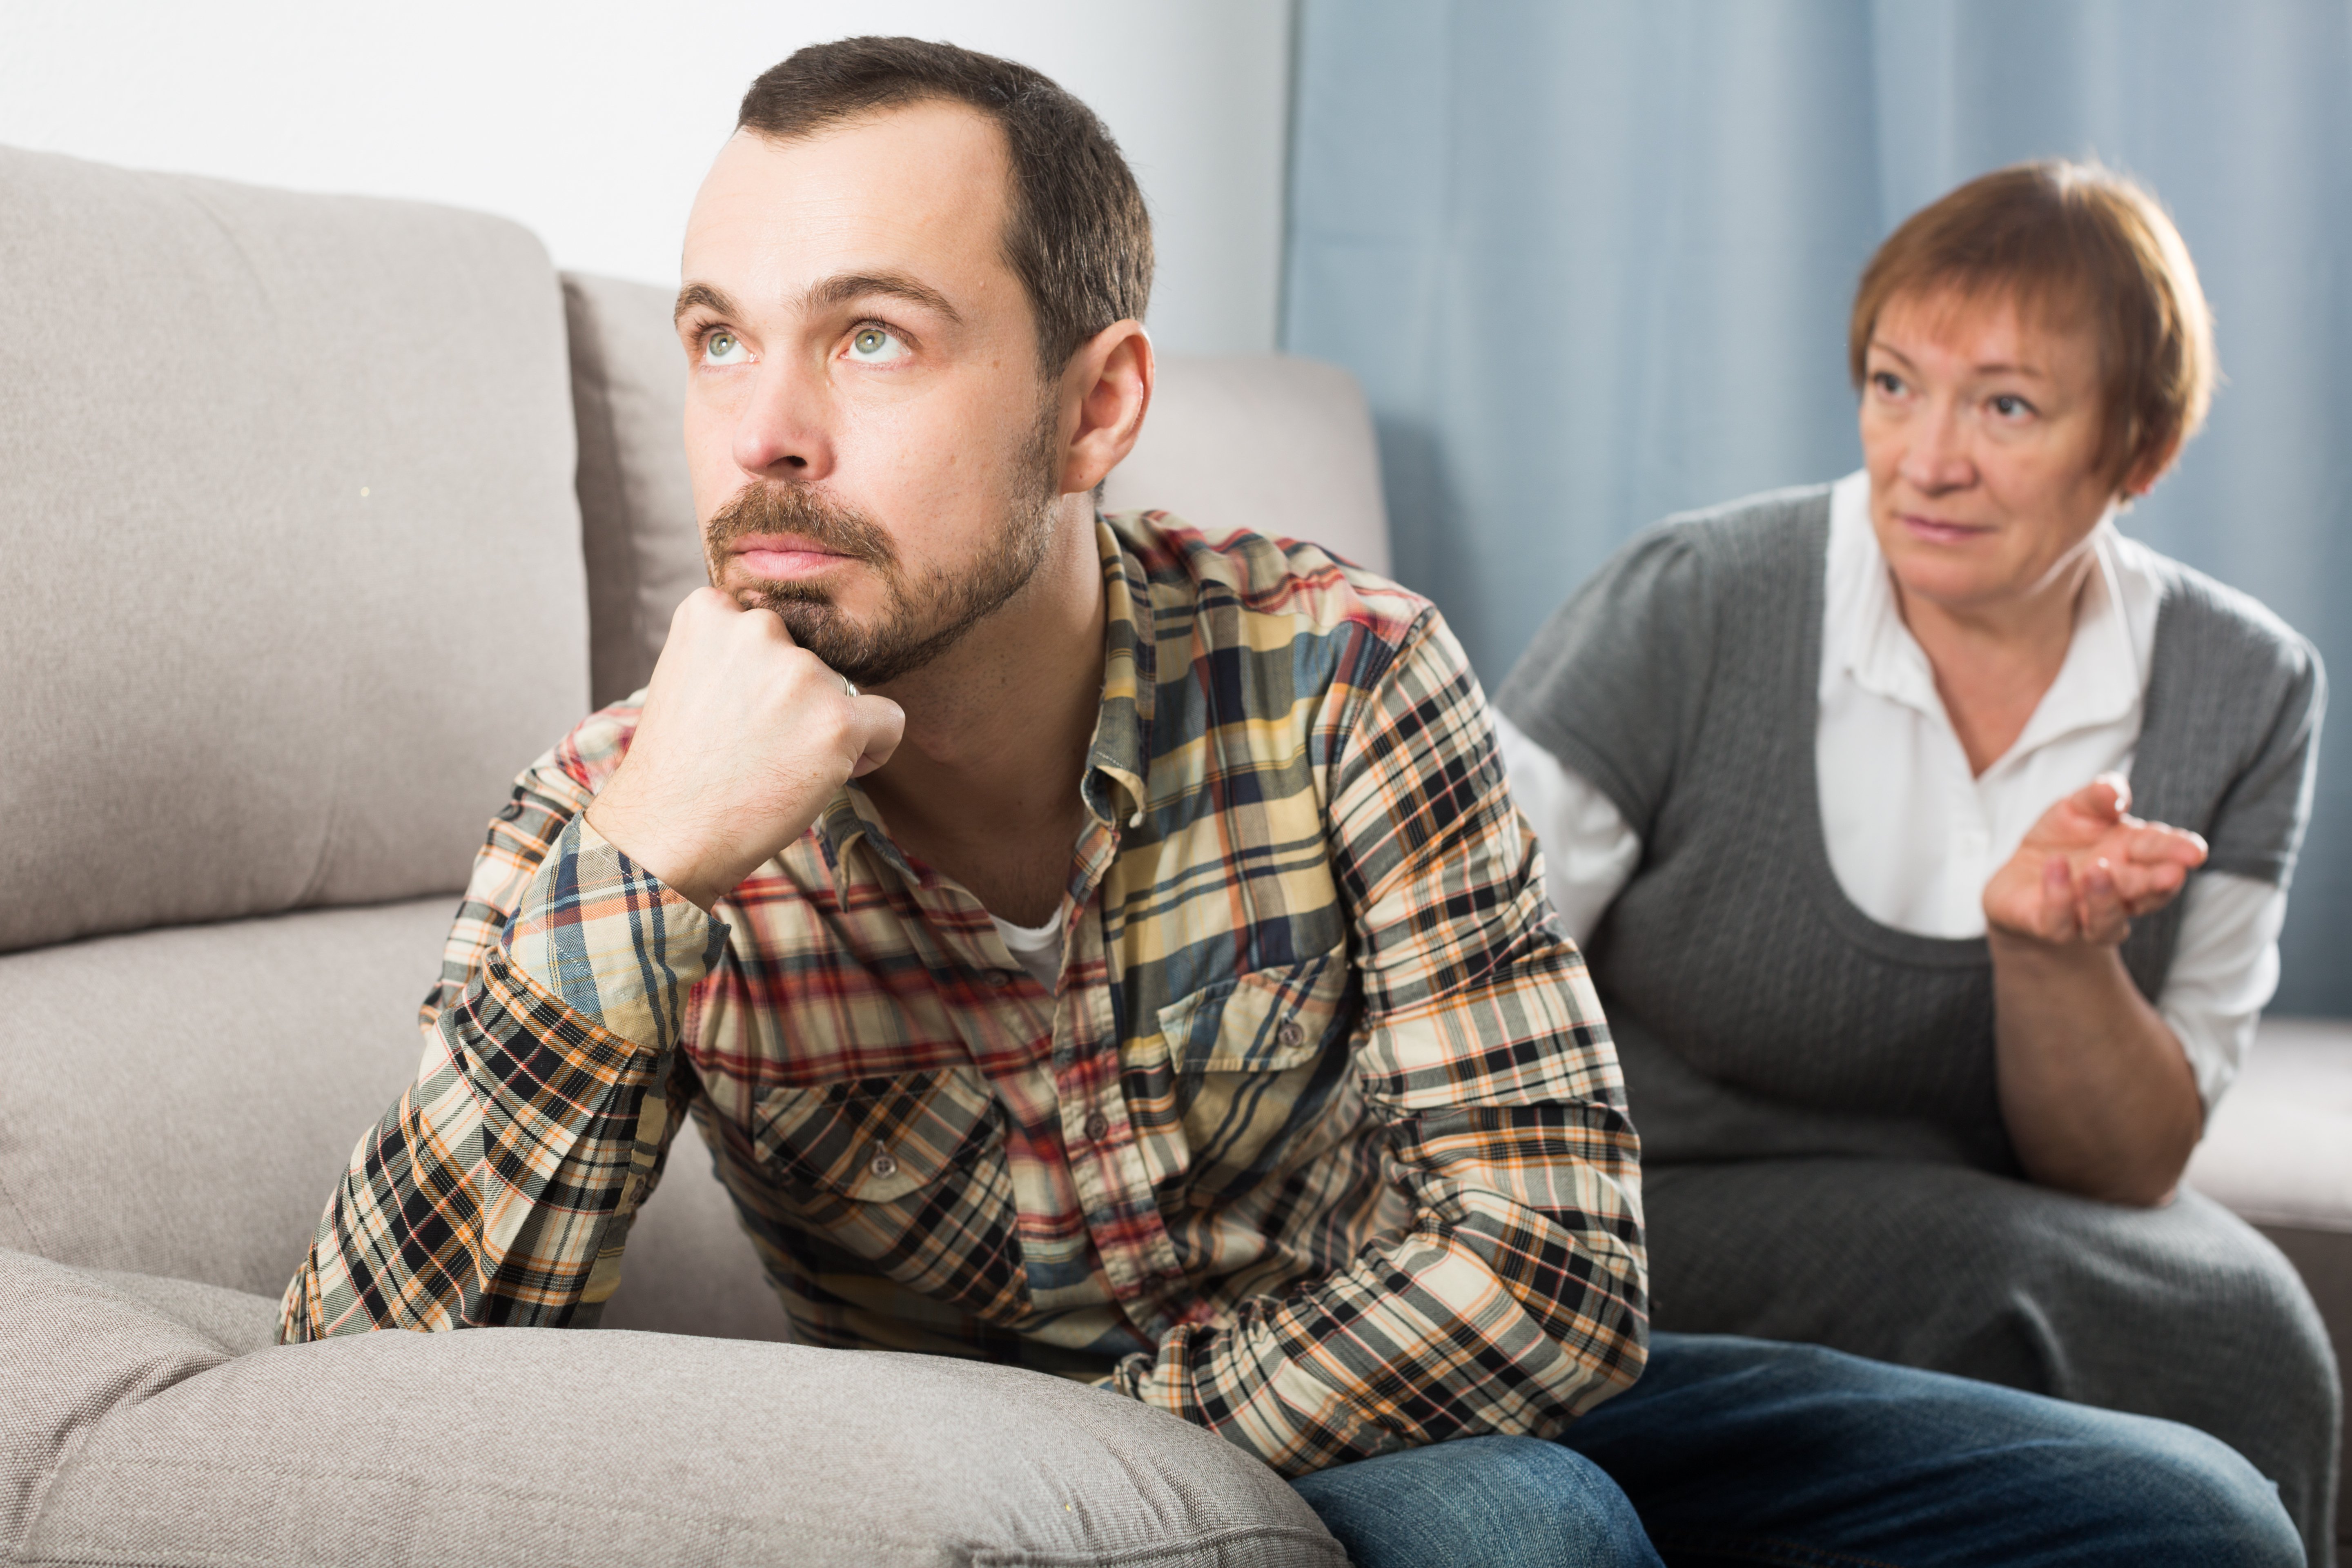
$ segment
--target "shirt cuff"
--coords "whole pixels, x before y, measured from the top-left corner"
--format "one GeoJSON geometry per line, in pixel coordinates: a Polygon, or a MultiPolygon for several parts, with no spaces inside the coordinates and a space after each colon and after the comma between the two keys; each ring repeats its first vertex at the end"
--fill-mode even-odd
{"type": "Polygon", "coordinates": [[[501,941],[510,964],[541,988],[614,1035],[656,1052],[671,1049],[680,1037],[688,992],[714,966],[729,937],[729,928],[660,880],[598,833],[582,814],[572,818],[542,860],[501,941]]]}

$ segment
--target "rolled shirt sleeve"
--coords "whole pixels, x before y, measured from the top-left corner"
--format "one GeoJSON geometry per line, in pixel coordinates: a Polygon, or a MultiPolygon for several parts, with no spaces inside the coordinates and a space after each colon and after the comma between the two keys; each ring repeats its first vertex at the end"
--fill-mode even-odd
{"type": "Polygon", "coordinates": [[[2259,879],[2210,871],[2195,876],[2182,894],[2184,908],[2175,953],[2158,999],[2158,1011],[2177,1038],[2192,1070],[2208,1117],[2237,1074],[2252,1041],[2261,1013],[2275,991],[2281,971],[2278,943],[2287,904],[2286,889],[2259,879]]]}

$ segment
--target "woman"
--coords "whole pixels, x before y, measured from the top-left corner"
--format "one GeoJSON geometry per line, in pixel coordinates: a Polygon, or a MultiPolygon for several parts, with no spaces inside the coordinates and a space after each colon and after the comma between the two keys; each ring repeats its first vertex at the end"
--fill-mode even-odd
{"type": "Polygon", "coordinates": [[[2315,1562],[2327,1560],[2338,1416],[2334,1364],[2310,1298],[2275,1248],[2178,1179],[2274,986],[2286,886],[2307,814],[2324,682],[2311,646],[2256,604],[2123,536],[2114,515],[2160,479],[2203,416],[2213,375],[2208,312],[2185,246],[2146,192],[2100,169],[2053,163],[2002,170],[1958,188],[1901,226],[1864,271],[1849,331],[1865,469],[1831,487],[1772,494],[1667,522],[1631,542],[1547,626],[1498,695],[1505,761],[1545,848],[1553,902],[1590,955],[1642,1136],[1656,1326],[1805,1341],[2202,1426],[2276,1480],[2315,1562]]]}

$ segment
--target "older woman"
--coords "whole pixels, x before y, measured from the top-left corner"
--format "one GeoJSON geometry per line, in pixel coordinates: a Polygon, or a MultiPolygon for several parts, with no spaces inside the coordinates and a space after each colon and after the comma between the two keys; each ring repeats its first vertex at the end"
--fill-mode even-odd
{"type": "Polygon", "coordinates": [[[1656,1326],[1799,1340],[2196,1425],[2231,1442],[2278,1484],[2316,1563],[2328,1552],[2338,1412],[2334,1364],[2310,1298],[2275,1248],[2178,1179],[2274,986],[2286,887],[2307,814],[2324,683],[2312,647],[2260,605],[2126,537],[2116,513],[2162,477],[2202,417],[2213,375],[2207,310],[2185,247],[2161,209],[2132,183],[2095,168],[2049,163],[1985,175],[1912,216],[1862,276],[1849,337],[1865,468],[1843,480],[1672,520],[1631,542],[1548,626],[1498,695],[1506,763],[1545,847],[1553,901],[1585,947],[1619,1047],[1643,1153],[1656,1326]]]}

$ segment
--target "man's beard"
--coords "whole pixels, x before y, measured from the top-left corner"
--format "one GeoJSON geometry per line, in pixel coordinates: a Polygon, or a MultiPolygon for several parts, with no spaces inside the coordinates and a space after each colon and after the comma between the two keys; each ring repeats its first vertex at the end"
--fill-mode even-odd
{"type": "Polygon", "coordinates": [[[1014,480],[1024,498],[1013,501],[990,547],[968,574],[956,576],[934,565],[918,574],[908,572],[890,536],[863,511],[789,480],[752,480],[718,510],[706,526],[706,552],[711,580],[740,599],[775,612],[797,643],[861,688],[878,687],[933,662],[1029,583],[1045,558],[1059,495],[1055,452],[1058,409],[1048,398],[1038,424],[1014,462],[1014,480]],[[723,574],[732,541],[761,534],[792,534],[867,565],[880,581],[885,601],[873,623],[860,625],[845,614],[820,583],[759,579],[728,582],[723,574]]]}

